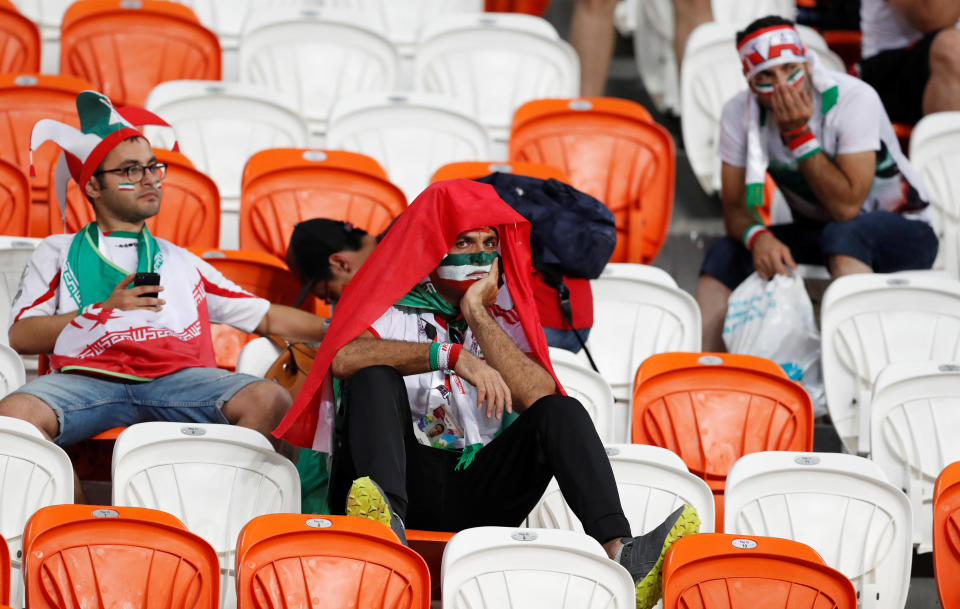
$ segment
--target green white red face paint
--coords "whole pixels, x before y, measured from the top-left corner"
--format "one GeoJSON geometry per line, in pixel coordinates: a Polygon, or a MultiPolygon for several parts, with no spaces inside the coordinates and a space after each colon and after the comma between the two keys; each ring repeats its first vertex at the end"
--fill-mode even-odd
{"type": "Polygon", "coordinates": [[[789,75],[787,79],[787,83],[795,88],[800,86],[803,81],[805,77],[805,72],[803,67],[798,67],[794,72],[789,75]]]}
{"type": "Polygon", "coordinates": [[[132,183],[122,182],[118,184],[117,189],[121,191],[133,191],[137,187],[132,183]]]}
{"type": "Polygon", "coordinates": [[[470,285],[486,276],[491,270],[493,261],[498,257],[497,252],[480,252],[467,254],[447,254],[437,267],[436,271],[438,279],[451,288],[462,294],[470,285]]]}

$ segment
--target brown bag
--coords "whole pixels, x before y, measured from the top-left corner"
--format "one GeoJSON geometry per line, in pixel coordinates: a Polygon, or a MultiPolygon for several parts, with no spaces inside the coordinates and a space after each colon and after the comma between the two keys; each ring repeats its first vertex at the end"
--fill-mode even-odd
{"type": "Polygon", "coordinates": [[[275,345],[281,349],[281,353],[271,366],[265,375],[266,379],[275,381],[286,389],[291,395],[295,399],[303,385],[312,366],[317,353],[317,347],[307,343],[291,343],[276,334],[267,336],[275,345]]]}

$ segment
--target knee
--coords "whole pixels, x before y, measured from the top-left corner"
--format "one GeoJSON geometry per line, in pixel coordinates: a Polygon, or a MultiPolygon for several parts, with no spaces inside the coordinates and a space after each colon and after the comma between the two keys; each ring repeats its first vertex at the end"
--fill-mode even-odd
{"type": "Polygon", "coordinates": [[[947,28],[936,35],[931,43],[929,60],[932,79],[946,77],[960,80],[960,30],[953,28],[947,28]]]}
{"type": "Polygon", "coordinates": [[[403,379],[398,370],[390,366],[382,365],[377,365],[359,369],[349,380],[349,384],[353,386],[378,385],[403,379]]]}
{"type": "MultiPolygon", "coordinates": [[[[285,415],[292,404],[292,398],[286,389],[276,383],[264,381],[250,384],[227,403],[231,411],[236,412],[241,418],[245,414],[257,413],[257,417],[270,422],[275,427],[285,415]]],[[[230,421],[235,424],[238,421],[230,421]]]]}
{"type": "Polygon", "coordinates": [[[0,416],[4,416],[23,420],[33,425],[49,440],[56,438],[59,433],[59,424],[57,416],[53,409],[43,401],[36,397],[28,394],[17,393],[8,396],[0,400],[0,416]]]}
{"type": "Polygon", "coordinates": [[[528,409],[529,413],[535,415],[543,422],[562,421],[566,423],[585,424],[593,425],[592,420],[585,408],[576,398],[555,394],[541,398],[528,409]]]}

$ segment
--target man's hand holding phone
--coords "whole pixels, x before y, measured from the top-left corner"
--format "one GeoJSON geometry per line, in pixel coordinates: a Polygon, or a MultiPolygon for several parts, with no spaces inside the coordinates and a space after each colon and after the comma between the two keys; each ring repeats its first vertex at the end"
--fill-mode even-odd
{"type": "Polygon", "coordinates": [[[158,273],[135,273],[127,276],[116,286],[108,299],[102,303],[102,307],[124,310],[143,309],[161,311],[165,301],[159,298],[159,294],[164,288],[159,285],[160,278],[158,273]],[[132,282],[134,287],[127,288],[132,282]]]}

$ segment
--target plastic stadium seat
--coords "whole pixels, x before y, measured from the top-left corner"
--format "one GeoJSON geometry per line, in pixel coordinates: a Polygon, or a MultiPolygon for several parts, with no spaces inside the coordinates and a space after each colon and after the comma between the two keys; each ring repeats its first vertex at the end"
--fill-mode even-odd
{"type": "Polygon", "coordinates": [[[912,553],[910,503],[902,492],[890,482],[875,463],[854,455],[835,453],[761,452],[742,456],[733,466],[728,476],[724,497],[725,515],[724,532],[729,534],[758,535],[791,539],[808,545],[818,552],[828,565],[838,570],[851,580],[857,591],[861,609],[901,609],[905,606],[910,580],[912,553]]]}
{"type": "Polygon", "coordinates": [[[16,7],[7,0],[0,0],[0,73],[35,73],[40,71],[41,41],[38,28],[29,18],[19,13],[16,7]]]}
{"type": "Polygon", "coordinates": [[[380,234],[406,207],[407,201],[402,191],[390,182],[381,166],[373,159],[365,155],[343,151],[282,148],[262,151],[253,155],[244,169],[240,211],[240,244],[243,249],[263,251],[284,259],[294,226],[304,220],[321,217],[347,221],[371,234],[380,234]]]}
{"type": "MultiPolygon", "coordinates": [[[[0,74],[0,158],[17,165],[26,177],[30,175],[30,139],[33,126],[39,119],[50,118],[77,127],[79,123],[76,111],[76,96],[80,91],[94,88],[90,83],[73,77],[27,74],[0,74]]],[[[30,214],[30,235],[36,237],[49,235],[48,201],[56,201],[53,177],[61,151],[53,142],[46,142],[35,152],[33,161],[37,176],[29,179],[31,207],[30,214]]],[[[85,201],[75,183],[71,180],[67,197],[85,201]]]]}
{"type": "Polygon", "coordinates": [[[235,365],[235,372],[264,377],[274,362],[283,351],[271,339],[262,336],[253,339],[243,345],[237,357],[235,365]]]}
{"type": "MultiPolygon", "coordinates": [[[[797,5],[796,0],[711,0],[711,9],[714,21],[732,25],[738,29],[742,29],[755,20],[770,15],[777,15],[795,22],[797,17],[797,5]]],[[[729,42],[734,45],[734,38],[729,42]]]]}
{"type": "Polygon", "coordinates": [[[80,0],[69,7],[63,19],[61,38],[61,73],[88,79],[118,106],[127,105],[142,106],[152,88],[161,82],[182,79],[219,80],[221,76],[221,59],[219,43],[215,35],[201,25],[193,11],[178,3],[161,0],[80,0]]]}
{"type": "MultiPolygon", "coordinates": [[[[652,354],[675,351],[699,351],[701,344],[701,323],[699,307],[690,295],[679,288],[671,277],[663,270],[650,266],[630,264],[608,264],[599,278],[591,281],[594,306],[594,322],[587,344],[602,375],[610,385],[617,400],[625,405],[624,411],[617,416],[617,424],[630,428],[632,388],[637,367],[652,354]]],[[[580,357],[584,365],[588,365],[585,356],[581,352],[580,357]]]]}
{"type": "Polygon", "coordinates": [[[515,113],[510,141],[510,160],[543,163],[557,166],[569,176],[571,185],[597,198],[613,211],[617,222],[618,242],[610,261],[648,263],[654,259],[665,241],[673,206],[675,159],[673,139],[663,127],[653,122],[648,111],[635,102],[614,98],[585,98],[581,99],[547,99],[528,102],[515,113]]]}
{"type": "Polygon", "coordinates": [[[960,568],[960,462],[955,462],[945,468],[937,478],[934,494],[934,529],[933,556],[936,581],[942,609],[960,609],[960,579],[956,576],[960,568]]]}
{"type": "Polygon", "coordinates": [[[447,543],[455,533],[448,532],[406,529],[405,533],[409,547],[422,557],[427,564],[430,576],[431,594],[431,601],[442,601],[441,575],[442,557],[447,543]]]}
{"type": "Polygon", "coordinates": [[[386,170],[392,182],[401,188],[410,202],[429,184],[429,178],[437,168],[448,162],[489,158],[489,142],[487,133],[480,123],[459,111],[457,100],[442,96],[421,93],[415,94],[378,94],[370,93],[341,99],[333,107],[328,124],[327,147],[344,149],[368,155],[377,160],[386,170]]]}
{"type": "MultiPolygon", "coordinates": [[[[34,238],[4,236],[0,235],[0,319],[9,322],[12,303],[19,288],[19,283],[25,267],[39,240],[34,238]]],[[[37,356],[21,356],[20,359],[31,373],[37,373],[37,356]]],[[[8,334],[0,331],[0,345],[8,345],[8,334]]]]}
{"type": "Polygon", "coordinates": [[[45,506],[72,502],[74,498],[73,471],[70,459],[60,447],[44,438],[40,431],[29,422],[7,417],[0,417],[0,498],[0,533],[8,545],[12,559],[11,607],[23,607],[23,589],[20,558],[22,554],[22,536],[25,523],[35,511],[45,506]]]}
{"type": "Polygon", "coordinates": [[[928,115],[919,121],[913,130],[910,140],[909,155],[911,163],[921,175],[928,190],[933,211],[933,223],[940,241],[938,256],[933,268],[945,268],[954,278],[960,278],[960,177],[954,169],[960,159],[960,112],[942,112],[928,115]]]}
{"type": "MultiPolygon", "coordinates": [[[[645,534],[660,524],[670,514],[686,502],[697,510],[701,523],[700,532],[714,532],[714,502],[711,490],[702,479],[690,473],[678,455],[664,448],[635,444],[607,444],[605,448],[616,480],[620,501],[630,525],[631,535],[645,534]]],[[[547,527],[583,532],[583,527],[562,496],[557,481],[552,479],[543,497],[527,518],[531,527],[547,527]]]]}
{"type": "MultiPolygon", "coordinates": [[[[163,183],[162,203],[158,214],[148,219],[146,225],[154,236],[166,239],[182,247],[215,248],[219,242],[220,224],[219,196],[216,185],[210,178],[195,169],[190,161],[184,155],[164,149],[154,149],[157,160],[168,165],[167,173],[163,183]]],[[[94,219],[93,207],[85,198],[68,199],[66,232],[76,232],[94,219]]],[[[50,234],[62,232],[64,224],[57,204],[54,200],[50,206],[50,234]]]]}
{"type": "Polygon", "coordinates": [[[831,49],[824,38],[818,31],[811,27],[797,24],[795,27],[804,45],[815,52],[821,65],[829,70],[846,74],[847,69],[842,58],[831,49]]]}
{"type": "Polygon", "coordinates": [[[0,158],[0,235],[27,236],[29,231],[30,196],[31,192],[27,177],[15,163],[0,158]]]}
{"type": "Polygon", "coordinates": [[[18,388],[26,382],[26,378],[24,364],[17,352],[4,343],[0,342],[0,398],[4,397],[18,388]]]}
{"type": "Polygon", "coordinates": [[[677,541],[666,554],[663,570],[663,609],[751,609],[759,607],[766,609],[857,609],[856,591],[850,581],[839,572],[825,565],[821,557],[810,547],[794,541],[769,537],[740,536],[715,533],[688,536],[677,541]]]}
{"type": "Polygon", "coordinates": [[[811,451],[812,447],[813,416],[810,398],[801,385],[790,380],[776,363],[760,357],[734,354],[684,353],[664,353],[650,356],[638,369],[634,387],[632,442],[665,447],[678,454],[692,472],[705,480],[715,494],[717,531],[723,528],[723,495],[727,474],[734,462],[744,454],[772,450],[811,451]]]}
{"type": "Polygon", "coordinates": [[[821,305],[822,368],[825,393],[831,418],[848,452],[866,454],[870,453],[869,408],[875,380],[882,369],[893,362],[917,361],[960,362],[960,284],[955,280],[930,276],[890,274],[864,274],[841,277],[833,281],[824,294],[821,305]]]}
{"type": "Polygon", "coordinates": [[[49,74],[56,74],[59,70],[59,49],[60,29],[63,15],[73,0],[14,0],[14,4],[18,7],[20,12],[39,27],[42,40],[41,65],[40,71],[49,74]]]}
{"type": "Polygon", "coordinates": [[[584,407],[595,425],[601,441],[609,443],[628,440],[629,430],[617,420],[615,409],[615,400],[610,386],[602,376],[590,368],[586,367],[576,355],[564,349],[549,347],[549,353],[555,374],[568,395],[578,400],[584,407]]]}
{"type": "Polygon", "coordinates": [[[366,519],[341,516],[318,516],[295,514],[272,514],[254,518],[241,530],[237,545],[236,569],[239,609],[279,609],[291,607],[340,607],[410,609],[428,609],[430,605],[430,576],[424,560],[415,551],[401,545],[390,529],[379,523],[366,519]]]}
{"type": "Polygon", "coordinates": [[[841,57],[848,70],[853,66],[861,61],[862,41],[862,32],[855,30],[827,30],[821,33],[830,48],[834,52],[841,57]]]}
{"type": "Polygon", "coordinates": [[[483,177],[495,172],[508,173],[524,176],[540,178],[546,180],[551,178],[562,182],[569,183],[569,179],[563,171],[553,166],[536,163],[519,162],[513,163],[481,161],[464,161],[447,164],[441,167],[431,177],[430,183],[456,178],[473,179],[483,177]]]}
{"type": "Polygon", "coordinates": [[[29,521],[24,532],[25,578],[27,585],[26,599],[30,609],[60,609],[70,607],[89,609],[106,609],[116,607],[189,607],[193,609],[217,609],[219,592],[216,553],[203,539],[187,531],[175,517],[160,511],[140,508],[82,505],[57,505],[40,509],[29,521]]]}
{"type": "Polygon", "coordinates": [[[371,27],[364,15],[341,11],[322,10],[316,7],[268,7],[250,13],[244,27],[239,50],[239,80],[273,89],[286,97],[308,121],[313,145],[322,145],[331,108],[337,99],[356,93],[393,91],[397,88],[400,57],[394,47],[383,33],[371,27]]]}
{"type": "Polygon", "coordinates": [[[229,425],[151,422],[129,426],[117,439],[113,453],[113,504],[164,510],[182,520],[190,531],[202,537],[214,547],[221,561],[221,608],[235,607],[235,584],[233,580],[234,552],[238,533],[250,519],[267,513],[300,511],[300,482],[295,465],[274,450],[268,440],[257,431],[229,425]]]}
{"type": "Polygon", "coordinates": [[[645,87],[659,111],[680,112],[677,58],[674,49],[674,20],[673,5],[670,0],[644,0],[636,3],[636,26],[633,32],[634,53],[639,73],[645,87]]]}
{"type": "Polygon", "coordinates": [[[917,552],[930,552],[933,540],[932,505],[936,478],[945,466],[960,459],[960,446],[953,440],[960,431],[960,365],[932,362],[898,362],[885,367],[875,380],[870,407],[871,458],[884,472],[892,484],[906,493],[913,510],[913,542],[919,544],[917,552]]]}
{"type": "MultiPolygon", "coordinates": [[[[238,214],[242,172],[246,161],[257,151],[278,147],[305,147],[307,140],[307,125],[283,95],[268,89],[247,84],[203,81],[178,81],[159,84],[150,94],[146,107],[172,125],[182,153],[192,160],[197,169],[214,179],[221,196],[221,247],[236,248],[238,236],[238,214]]],[[[172,148],[173,141],[164,142],[162,133],[150,140],[157,146],[172,148]]]]}
{"type": "Polygon", "coordinates": [[[627,570],[609,559],[597,541],[581,533],[549,529],[522,529],[502,527],[478,527],[459,532],[449,541],[444,552],[442,568],[443,609],[497,609],[507,607],[523,607],[527,609],[571,609],[585,607],[602,607],[612,609],[631,609],[636,606],[634,586],[627,570]]]}
{"type": "Polygon", "coordinates": [[[561,39],[552,25],[545,19],[531,15],[507,13],[477,13],[448,15],[431,20],[421,30],[415,61],[414,84],[418,90],[455,97],[459,100],[458,106],[477,119],[488,129],[494,141],[503,146],[507,140],[514,112],[525,102],[541,98],[578,96],[580,91],[580,67],[578,55],[569,44],[561,39]]]}

